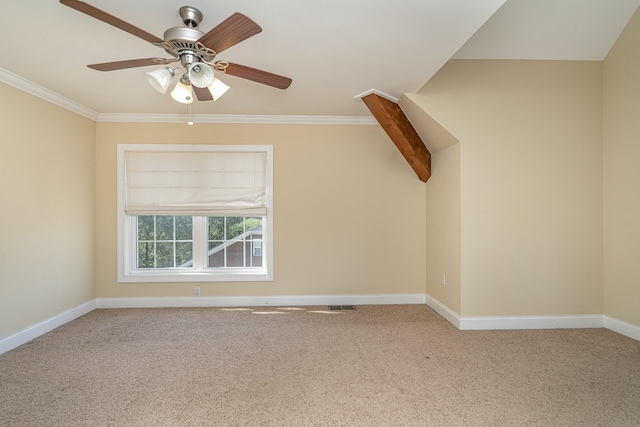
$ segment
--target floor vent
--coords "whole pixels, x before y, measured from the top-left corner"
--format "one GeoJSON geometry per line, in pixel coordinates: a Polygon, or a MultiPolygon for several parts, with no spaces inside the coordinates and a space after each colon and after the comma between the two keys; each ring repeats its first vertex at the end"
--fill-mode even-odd
{"type": "Polygon", "coordinates": [[[354,305],[331,305],[327,307],[329,307],[329,310],[335,311],[342,310],[354,310],[356,309],[354,305]]]}

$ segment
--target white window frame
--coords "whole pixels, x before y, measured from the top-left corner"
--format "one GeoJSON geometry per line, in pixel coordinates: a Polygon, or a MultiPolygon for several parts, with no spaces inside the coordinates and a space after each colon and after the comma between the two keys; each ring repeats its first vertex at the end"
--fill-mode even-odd
{"type": "Polygon", "coordinates": [[[196,282],[273,281],[273,145],[195,145],[173,144],[117,144],[117,215],[118,231],[117,235],[118,283],[182,282],[196,282]],[[213,151],[224,152],[266,152],[266,191],[265,198],[267,214],[263,221],[263,267],[214,269],[206,267],[207,245],[207,225],[206,216],[193,216],[194,248],[193,246],[194,269],[136,269],[136,217],[125,213],[126,186],[125,175],[125,155],[126,151],[184,151],[209,152],[213,151]],[[201,248],[196,245],[196,235],[202,235],[204,244],[201,248]]]}

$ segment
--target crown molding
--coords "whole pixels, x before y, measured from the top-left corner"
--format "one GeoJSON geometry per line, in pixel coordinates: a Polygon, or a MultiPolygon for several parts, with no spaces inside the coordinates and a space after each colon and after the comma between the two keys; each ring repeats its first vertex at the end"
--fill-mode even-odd
{"type": "Polygon", "coordinates": [[[99,117],[98,113],[75,102],[61,96],[37,84],[23,78],[0,67],[0,81],[9,85],[47,101],[85,117],[95,121],[99,117]]]}
{"type": "Polygon", "coordinates": [[[118,122],[141,123],[186,123],[190,120],[197,124],[211,123],[226,124],[320,124],[343,125],[376,125],[377,121],[372,116],[313,116],[277,115],[228,115],[214,114],[210,115],[202,114],[197,114],[190,116],[187,114],[140,114],[100,113],[97,118],[97,122],[118,122]]]}
{"type": "MultiPolygon", "coordinates": [[[[186,123],[190,119],[189,115],[181,114],[142,114],[120,113],[98,113],[28,80],[21,77],[5,69],[0,68],[0,81],[28,93],[92,120],[99,122],[156,123],[186,123]]],[[[372,116],[324,116],[266,115],[201,115],[192,115],[191,119],[195,124],[202,123],[258,124],[319,124],[342,125],[378,125],[377,121],[372,116]]]]}

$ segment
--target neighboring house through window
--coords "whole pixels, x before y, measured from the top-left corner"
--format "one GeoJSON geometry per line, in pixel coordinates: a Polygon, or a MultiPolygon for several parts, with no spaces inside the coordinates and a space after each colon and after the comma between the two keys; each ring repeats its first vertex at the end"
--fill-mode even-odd
{"type": "Polygon", "coordinates": [[[151,144],[120,144],[118,148],[118,282],[264,281],[273,279],[272,146],[257,145],[245,146],[151,144]]]}

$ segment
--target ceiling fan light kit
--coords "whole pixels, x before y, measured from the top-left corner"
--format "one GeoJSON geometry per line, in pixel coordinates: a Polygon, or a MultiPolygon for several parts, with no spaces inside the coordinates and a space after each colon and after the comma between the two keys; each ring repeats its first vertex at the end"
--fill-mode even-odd
{"type": "Polygon", "coordinates": [[[204,88],[209,86],[213,82],[214,76],[213,70],[208,64],[196,62],[189,65],[187,74],[192,85],[200,88],[204,88]]]}
{"type": "Polygon", "coordinates": [[[216,100],[230,88],[214,76],[214,70],[223,74],[227,74],[281,89],[287,89],[292,82],[290,78],[226,61],[212,62],[217,54],[261,32],[262,28],[249,18],[237,12],[206,33],[197,29],[204,16],[196,7],[184,6],[178,10],[184,26],[170,28],[165,31],[162,39],[80,0],[59,0],[62,4],[127,32],[165,50],[172,58],[151,58],[128,60],[88,65],[89,68],[101,71],[109,71],[160,64],[167,65],[176,62],[181,64],[176,67],[166,66],[145,74],[147,80],[153,88],[165,95],[177,70],[182,71],[182,76],[171,93],[171,97],[179,103],[192,104],[194,95],[201,101],[216,100]]]}
{"type": "Polygon", "coordinates": [[[230,87],[218,79],[214,77],[214,78],[212,82],[207,88],[211,94],[213,98],[214,102],[215,101],[227,91],[230,87]]]}
{"type": "Polygon", "coordinates": [[[171,97],[176,101],[185,104],[191,104],[193,101],[193,92],[191,86],[186,79],[182,78],[176,85],[174,89],[173,89],[171,93],[171,97]]]}
{"type": "Polygon", "coordinates": [[[166,94],[166,92],[172,80],[175,75],[175,73],[171,67],[165,67],[146,73],[145,75],[148,81],[152,87],[162,94],[166,94]]]}

